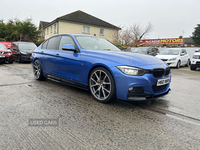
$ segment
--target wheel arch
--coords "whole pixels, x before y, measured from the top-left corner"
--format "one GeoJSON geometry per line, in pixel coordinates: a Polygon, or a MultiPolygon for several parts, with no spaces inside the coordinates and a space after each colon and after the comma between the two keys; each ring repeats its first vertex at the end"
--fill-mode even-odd
{"type": "MultiPolygon", "coordinates": [[[[44,67],[42,61],[39,58],[35,57],[31,59],[32,66],[37,59],[40,63],[42,68],[42,72],[44,76],[46,76],[46,73],[45,74],[44,67]]],[[[32,67],[33,67],[33,66],[32,67]]]]}
{"type": "Polygon", "coordinates": [[[177,66],[180,61],[180,66],[182,66],[181,62],[182,64],[181,59],[178,59],[177,64],[177,66]]]}

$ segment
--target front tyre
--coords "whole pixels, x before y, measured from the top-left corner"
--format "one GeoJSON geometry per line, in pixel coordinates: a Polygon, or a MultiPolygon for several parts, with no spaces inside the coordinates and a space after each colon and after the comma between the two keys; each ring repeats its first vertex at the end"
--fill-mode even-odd
{"type": "Polygon", "coordinates": [[[195,71],[197,67],[194,65],[190,65],[190,69],[194,71],[194,69],[195,71]]]}
{"type": "Polygon", "coordinates": [[[39,60],[35,60],[33,64],[33,69],[34,75],[36,80],[44,80],[45,78],[43,75],[43,73],[40,61],[39,60]]]}
{"type": "Polygon", "coordinates": [[[113,99],[114,101],[116,96],[115,91],[115,85],[114,80],[110,72],[106,69],[102,67],[97,67],[99,68],[95,68],[90,74],[89,79],[89,88],[91,93],[96,100],[103,103],[107,103],[112,101],[113,99]]]}
{"type": "Polygon", "coordinates": [[[13,59],[9,59],[8,61],[10,65],[11,64],[13,63],[13,59]]]}
{"type": "Polygon", "coordinates": [[[181,63],[180,59],[177,63],[176,68],[179,69],[181,64],[181,63]]]}

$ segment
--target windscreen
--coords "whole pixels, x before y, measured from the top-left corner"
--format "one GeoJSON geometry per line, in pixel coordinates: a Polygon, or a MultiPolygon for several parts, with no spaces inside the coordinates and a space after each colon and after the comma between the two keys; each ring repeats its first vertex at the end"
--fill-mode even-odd
{"type": "Polygon", "coordinates": [[[105,39],[96,37],[82,36],[76,36],[76,40],[77,40],[82,49],[87,50],[100,50],[115,51],[121,51],[121,50],[111,43],[105,39]]]}
{"type": "Polygon", "coordinates": [[[20,50],[34,50],[37,46],[33,43],[20,43],[18,46],[20,50]]]}
{"type": "Polygon", "coordinates": [[[0,49],[3,50],[7,50],[6,46],[4,44],[0,44],[0,49]]]}
{"type": "Polygon", "coordinates": [[[160,54],[161,55],[179,55],[180,50],[174,49],[165,49],[161,51],[160,54]]]}

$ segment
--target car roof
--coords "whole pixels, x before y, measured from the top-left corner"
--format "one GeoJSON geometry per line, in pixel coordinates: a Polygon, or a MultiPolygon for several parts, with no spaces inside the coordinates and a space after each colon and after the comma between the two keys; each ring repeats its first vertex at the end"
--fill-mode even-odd
{"type": "Polygon", "coordinates": [[[20,42],[12,42],[15,43],[34,43],[32,42],[24,42],[18,41],[20,42]]]}
{"type": "Polygon", "coordinates": [[[0,41],[0,43],[11,43],[13,42],[4,41],[0,41]]]}
{"type": "Polygon", "coordinates": [[[200,55],[200,52],[196,52],[192,55],[200,55]]]}
{"type": "MultiPolygon", "coordinates": [[[[74,34],[64,33],[60,33],[62,34],[57,34],[53,36],[52,37],[56,36],[65,35],[69,35],[75,37],[76,36],[80,36],[89,37],[93,37],[102,38],[100,37],[91,35],[79,34],[74,34]]],[[[104,39],[103,37],[102,39],[104,39]]],[[[50,38],[51,38],[51,37],[50,37],[50,38]]]]}
{"type": "Polygon", "coordinates": [[[167,49],[176,49],[179,50],[184,48],[164,48],[167,49]]]}

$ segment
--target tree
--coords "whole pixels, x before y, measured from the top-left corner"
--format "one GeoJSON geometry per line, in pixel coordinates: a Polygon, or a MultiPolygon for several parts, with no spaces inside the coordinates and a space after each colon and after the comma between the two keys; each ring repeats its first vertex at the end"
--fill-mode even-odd
{"type": "MultiPolygon", "coordinates": [[[[123,45],[125,49],[127,46],[132,46],[133,40],[133,36],[134,36],[130,30],[129,28],[123,27],[119,27],[122,29],[117,32],[114,32],[111,34],[112,40],[113,38],[112,42],[119,47],[123,47],[123,45]]],[[[119,48],[122,49],[124,48],[119,48]]]]}
{"type": "Polygon", "coordinates": [[[39,36],[42,31],[36,29],[38,28],[32,23],[32,19],[27,19],[23,21],[17,20],[19,19],[15,19],[13,20],[9,20],[6,24],[2,21],[4,20],[0,20],[0,38],[2,38],[6,40],[7,41],[21,41],[34,42],[38,41],[39,37],[39,36]]]}
{"type": "Polygon", "coordinates": [[[195,27],[195,30],[192,34],[191,38],[194,40],[195,44],[196,45],[200,45],[200,24],[197,24],[197,27],[195,27]]]}
{"type": "Polygon", "coordinates": [[[123,30],[121,34],[121,38],[123,45],[128,46],[132,45],[133,40],[134,36],[131,32],[130,29],[127,28],[123,30]]]}
{"type": "Polygon", "coordinates": [[[153,27],[153,25],[149,22],[147,26],[144,28],[140,25],[142,24],[132,24],[134,25],[130,27],[130,29],[132,32],[134,36],[134,41],[132,41],[136,44],[138,40],[141,40],[143,36],[144,36],[150,32],[152,31],[153,27]]]}
{"type": "Polygon", "coordinates": [[[122,27],[120,28],[122,29],[117,32],[113,32],[111,35],[113,39],[113,41],[112,42],[116,44],[117,45],[119,45],[115,43],[117,43],[121,44],[123,46],[135,46],[137,45],[137,41],[141,39],[147,34],[152,31],[153,27],[154,26],[150,23],[148,23],[148,25],[144,28],[142,28],[140,24],[132,24],[134,25],[128,28],[126,27],[122,27]]]}
{"type": "Polygon", "coordinates": [[[6,34],[6,24],[2,21],[4,20],[0,20],[0,38],[3,39],[4,39],[4,38],[6,34]]]}

